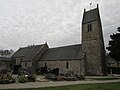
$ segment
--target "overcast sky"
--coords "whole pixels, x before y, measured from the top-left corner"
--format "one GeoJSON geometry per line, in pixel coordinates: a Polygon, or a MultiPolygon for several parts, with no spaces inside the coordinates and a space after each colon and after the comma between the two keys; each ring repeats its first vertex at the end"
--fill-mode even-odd
{"type": "Polygon", "coordinates": [[[102,22],[104,37],[106,47],[108,44],[109,39],[109,35],[113,33],[116,33],[116,29],[120,24],[120,0],[0,0],[0,49],[11,49],[16,50],[20,47],[29,46],[27,45],[36,44],[44,44],[42,43],[48,42],[49,47],[56,47],[70,45],[81,43],[81,23],[83,15],[83,11],[85,7],[88,11],[90,9],[90,5],[88,5],[92,2],[91,8],[96,8],[97,4],[99,4],[101,18],[102,22]]]}

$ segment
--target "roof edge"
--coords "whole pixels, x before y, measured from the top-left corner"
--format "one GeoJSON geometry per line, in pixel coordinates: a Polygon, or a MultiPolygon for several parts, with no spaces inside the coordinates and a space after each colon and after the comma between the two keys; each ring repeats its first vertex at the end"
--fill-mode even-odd
{"type": "Polygon", "coordinates": [[[52,49],[61,48],[74,46],[81,45],[83,44],[75,44],[71,45],[63,46],[50,48],[48,49],[52,49]]]}

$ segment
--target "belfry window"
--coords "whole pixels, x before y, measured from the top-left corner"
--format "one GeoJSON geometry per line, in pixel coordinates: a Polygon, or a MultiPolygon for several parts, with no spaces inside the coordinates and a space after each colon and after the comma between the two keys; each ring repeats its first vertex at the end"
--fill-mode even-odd
{"type": "Polygon", "coordinates": [[[88,24],[88,28],[87,26],[88,30],[88,32],[92,31],[92,25],[90,24],[88,24]]]}

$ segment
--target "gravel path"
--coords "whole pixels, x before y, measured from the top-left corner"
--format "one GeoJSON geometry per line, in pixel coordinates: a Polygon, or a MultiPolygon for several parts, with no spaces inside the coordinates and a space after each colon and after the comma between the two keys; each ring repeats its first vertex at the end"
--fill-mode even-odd
{"type": "Polygon", "coordinates": [[[87,80],[85,81],[55,81],[41,82],[35,82],[21,83],[7,84],[2,85],[4,84],[0,84],[0,88],[1,90],[4,89],[13,89],[14,87],[14,89],[18,88],[16,89],[21,88],[32,88],[45,87],[49,87],[53,86],[51,87],[58,86],[72,85],[80,84],[84,84],[95,83],[103,83],[116,82],[120,82],[120,80],[113,80],[99,81],[95,81],[91,80],[93,81],[88,80],[90,81],[87,80]]]}

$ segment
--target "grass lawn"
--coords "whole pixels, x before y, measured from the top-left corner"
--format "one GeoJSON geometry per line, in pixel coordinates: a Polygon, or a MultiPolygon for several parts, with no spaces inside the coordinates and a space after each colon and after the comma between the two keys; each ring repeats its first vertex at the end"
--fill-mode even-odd
{"type": "MultiPolygon", "coordinates": [[[[66,86],[52,87],[41,88],[31,89],[33,88],[29,89],[16,89],[19,90],[120,90],[120,82],[118,83],[110,83],[96,84],[86,84],[76,85],[66,86]]],[[[10,89],[13,90],[17,90],[15,89],[10,89]]],[[[7,90],[8,90],[8,89],[7,88],[7,90]]]]}
{"type": "Polygon", "coordinates": [[[115,80],[120,79],[120,78],[88,78],[86,79],[97,80],[115,80]]]}
{"type": "Polygon", "coordinates": [[[120,79],[120,77],[108,76],[87,76],[84,78],[94,80],[115,80],[120,79]]]}

